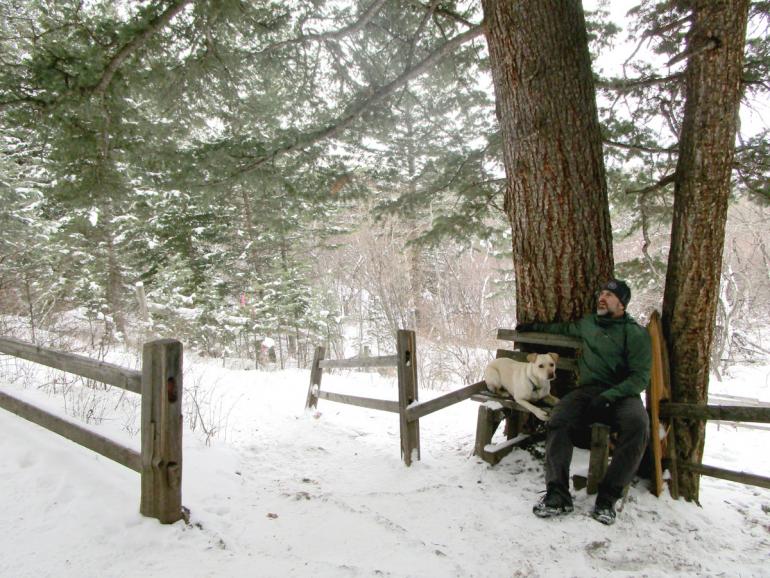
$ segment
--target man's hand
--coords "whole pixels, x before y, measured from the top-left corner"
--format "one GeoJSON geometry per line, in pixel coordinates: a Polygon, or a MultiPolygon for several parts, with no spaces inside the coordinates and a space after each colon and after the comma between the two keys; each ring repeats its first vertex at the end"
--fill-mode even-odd
{"type": "Polygon", "coordinates": [[[597,423],[610,424],[611,410],[612,402],[602,395],[599,395],[592,399],[586,410],[586,416],[588,424],[597,423]]]}
{"type": "Polygon", "coordinates": [[[515,331],[520,332],[529,332],[533,330],[533,324],[531,323],[520,323],[515,326],[515,331]]]}

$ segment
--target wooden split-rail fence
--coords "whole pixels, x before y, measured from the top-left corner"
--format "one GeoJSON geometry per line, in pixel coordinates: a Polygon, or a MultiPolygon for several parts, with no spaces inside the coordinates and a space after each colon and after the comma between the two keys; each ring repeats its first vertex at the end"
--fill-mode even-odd
{"type": "Polygon", "coordinates": [[[416,336],[413,330],[398,330],[396,338],[396,355],[389,356],[354,358],[338,360],[325,359],[325,347],[317,346],[311,370],[310,382],[305,408],[316,408],[320,399],[399,414],[401,449],[401,456],[407,466],[411,465],[412,461],[420,459],[420,446],[419,419],[467,398],[486,387],[483,381],[425,402],[419,402],[418,396],[416,336]],[[372,368],[374,367],[396,367],[398,379],[398,400],[388,400],[368,398],[325,391],[321,389],[321,380],[324,369],[341,368],[372,368]]]}
{"type": "Polygon", "coordinates": [[[677,470],[679,469],[707,476],[770,489],[770,477],[755,474],[748,472],[731,470],[699,463],[684,462],[677,459],[674,432],[678,420],[723,421],[738,423],[770,423],[770,405],[748,406],[707,405],[669,402],[665,402],[660,405],[660,418],[669,420],[669,431],[666,437],[667,445],[666,457],[663,461],[664,467],[670,469],[669,490],[673,498],[679,498],[677,470]]]}
{"type": "MultiPolygon", "coordinates": [[[[484,381],[477,382],[426,402],[418,401],[416,337],[413,331],[399,329],[396,341],[396,355],[335,360],[325,359],[325,349],[317,346],[312,366],[306,408],[316,408],[320,399],[391,412],[399,414],[402,458],[407,466],[420,457],[419,419],[432,413],[469,398],[483,403],[479,409],[474,453],[493,465],[515,447],[525,445],[528,440],[517,435],[521,431],[522,417],[507,432],[511,439],[494,447],[490,441],[498,425],[504,418],[510,421],[515,414],[529,415],[527,410],[508,398],[501,398],[490,393],[484,381]],[[323,369],[342,368],[371,368],[376,367],[398,367],[398,401],[368,398],[325,391],[320,388],[323,369]],[[497,401],[501,409],[491,409],[487,401],[497,401]]],[[[677,467],[700,474],[770,489],[770,478],[754,474],[729,470],[701,464],[684,463],[676,459],[673,430],[675,420],[690,419],[770,423],[770,407],[723,406],[674,403],[662,398],[660,402],[660,417],[669,421],[663,466],[671,470],[670,491],[673,497],[679,497],[676,482],[677,467]]],[[[590,465],[587,483],[590,492],[594,494],[609,459],[609,428],[595,423],[592,433],[590,465]]],[[[528,345],[527,350],[532,351],[532,344],[543,346],[574,349],[580,346],[579,340],[543,333],[523,333],[508,329],[498,329],[497,339],[528,345]]],[[[576,361],[568,355],[562,355],[559,368],[571,371],[576,370],[576,361]]],[[[497,355],[522,360],[527,356],[526,351],[498,350],[497,355]]],[[[661,344],[664,353],[666,344],[661,344]]],[[[664,379],[668,382],[667,371],[664,379]]]]}
{"type": "Polygon", "coordinates": [[[123,446],[89,429],[36,407],[0,390],[0,407],[60,435],[139,473],[141,477],[140,513],[145,516],[156,518],[162,523],[173,523],[185,517],[181,501],[182,467],[182,371],[183,351],[180,341],[165,339],[144,344],[141,371],[129,369],[83,356],[42,347],[15,339],[0,336],[0,352],[120,388],[141,395],[141,452],[123,446]]]}

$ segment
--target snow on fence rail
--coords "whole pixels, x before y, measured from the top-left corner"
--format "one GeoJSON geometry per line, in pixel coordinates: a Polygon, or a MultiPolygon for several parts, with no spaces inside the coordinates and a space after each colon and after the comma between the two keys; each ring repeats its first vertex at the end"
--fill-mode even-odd
{"type": "Polygon", "coordinates": [[[184,517],[181,501],[182,461],[182,344],[176,340],[162,339],[143,344],[142,371],[129,369],[83,356],[42,347],[11,338],[0,337],[0,352],[118,387],[142,395],[141,453],[123,446],[82,426],[47,412],[0,391],[0,407],[20,416],[125,466],[141,474],[140,514],[156,518],[163,523],[173,523],[184,517]]]}

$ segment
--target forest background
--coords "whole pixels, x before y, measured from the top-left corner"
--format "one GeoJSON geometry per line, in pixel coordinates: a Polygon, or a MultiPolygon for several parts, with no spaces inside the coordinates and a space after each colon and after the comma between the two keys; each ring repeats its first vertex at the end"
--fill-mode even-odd
{"type": "MultiPolygon", "coordinates": [[[[98,2],[1,0],[0,7],[0,288],[1,332],[60,349],[88,347],[99,356],[119,342],[131,346],[157,336],[174,336],[205,356],[251,360],[256,367],[307,366],[318,343],[336,357],[391,353],[397,328],[416,328],[421,356],[420,385],[475,382],[495,345],[495,329],[517,323],[511,207],[506,205],[505,137],[498,123],[490,60],[481,22],[492,2],[244,2],[234,1],[98,2]]],[[[645,1],[630,10],[602,1],[585,13],[596,90],[617,276],[627,278],[635,291],[630,310],[642,321],[662,304],[674,209],[673,184],[684,114],[689,31],[699,3],[645,1]]],[[[717,376],[731,363],[765,359],[770,277],[768,211],[768,2],[741,2],[748,12],[741,82],[741,106],[710,364],[717,376]]]]}

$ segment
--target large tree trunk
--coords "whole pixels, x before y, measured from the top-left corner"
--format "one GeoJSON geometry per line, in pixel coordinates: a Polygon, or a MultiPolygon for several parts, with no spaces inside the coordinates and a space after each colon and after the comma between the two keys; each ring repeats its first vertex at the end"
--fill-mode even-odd
{"type": "Polygon", "coordinates": [[[517,289],[517,314],[520,321],[572,320],[593,309],[595,289],[613,274],[612,239],[600,132],[583,9],[580,0],[483,0],[486,34],[497,101],[497,114],[502,129],[504,160],[508,181],[505,202],[513,233],[513,257],[517,289]]]}
{"type": "MultiPolygon", "coordinates": [[[[712,347],[722,262],[726,218],[738,112],[741,95],[741,73],[749,4],[749,0],[698,0],[693,3],[693,25],[688,40],[689,57],[686,76],[686,99],[675,184],[675,203],[663,309],[663,323],[670,353],[672,399],[676,402],[705,404],[707,400],[710,352],[712,347]]],[[[678,420],[675,439],[679,463],[701,463],[705,438],[705,422],[678,420]]],[[[679,491],[688,500],[698,500],[699,476],[679,468],[679,491]]]]}

